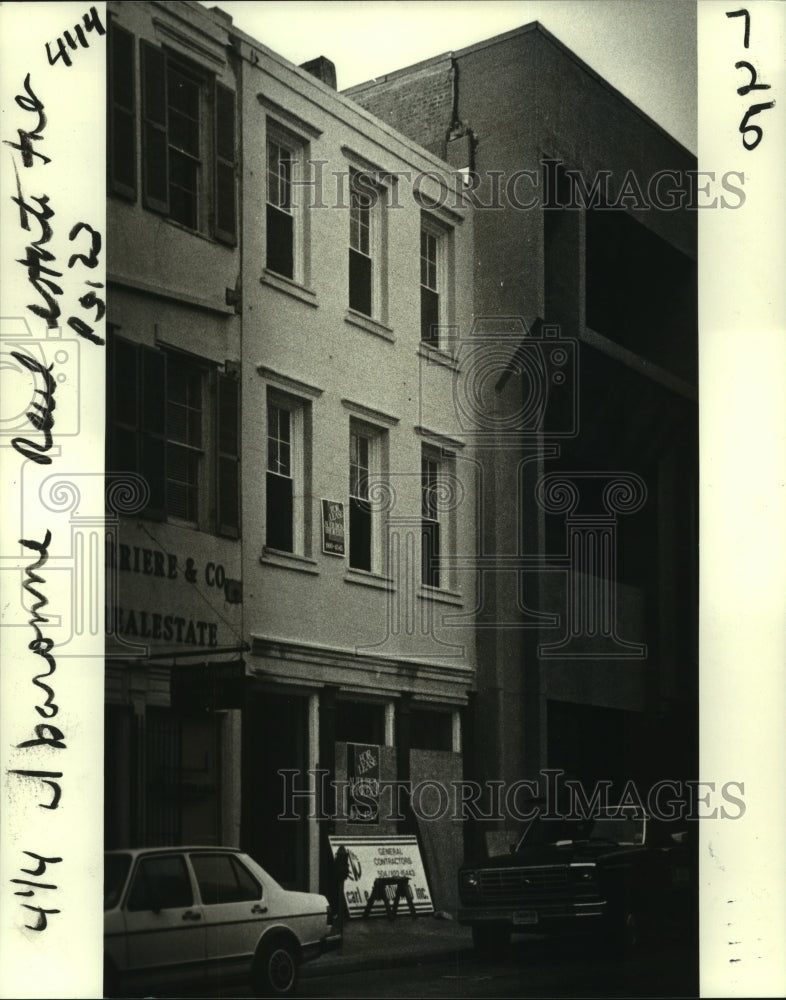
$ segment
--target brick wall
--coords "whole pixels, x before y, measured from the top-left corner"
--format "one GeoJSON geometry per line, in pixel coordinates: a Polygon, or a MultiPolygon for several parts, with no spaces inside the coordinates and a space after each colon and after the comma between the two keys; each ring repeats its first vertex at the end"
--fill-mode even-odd
{"type": "Polygon", "coordinates": [[[451,122],[453,93],[451,60],[445,59],[399,78],[382,81],[355,89],[347,90],[346,95],[376,116],[441,158],[445,157],[445,134],[451,122]]]}

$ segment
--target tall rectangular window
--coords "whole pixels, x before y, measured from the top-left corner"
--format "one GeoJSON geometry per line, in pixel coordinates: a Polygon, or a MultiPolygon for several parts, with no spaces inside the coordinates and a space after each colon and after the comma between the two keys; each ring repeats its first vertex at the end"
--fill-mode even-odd
{"type": "MultiPolygon", "coordinates": [[[[233,244],[236,240],[236,121],[234,92],[217,81],[210,72],[187,60],[141,41],[142,99],[143,200],[146,206],[197,232],[212,230],[214,238],[233,244]]],[[[117,74],[113,71],[113,94],[123,92],[117,74]]],[[[122,118],[115,112],[114,116],[120,124],[122,118]]]]}
{"type": "Polygon", "coordinates": [[[427,453],[423,453],[421,465],[421,510],[422,532],[422,583],[428,586],[440,588],[441,576],[439,563],[443,542],[439,505],[441,470],[439,460],[427,453]]]}
{"type": "Polygon", "coordinates": [[[147,502],[143,516],[157,520],[172,518],[186,521],[195,527],[230,537],[240,536],[239,487],[240,464],[239,447],[240,386],[236,377],[216,370],[208,362],[130,342],[113,334],[108,341],[108,476],[131,473],[145,480],[147,502]]]}
{"type": "Polygon", "coordinates": [[[169,358],[167,366],[167,420],[166,505],[169,514],[196,524],[199,520],[201,469],[203,453],[203,425],[202,394],[203,370],[191,362],[173,355],[169,358]]]}
{"type": "Polygon", "coordinates": [[[438,278],[438,238],[434,232],[421,227],[420,247],[421,341],[437,346],[439,346],[440,300],[438,278]]]}
{"type": "Polygon", "coordinates": [[[372,195],[366,190],[359,187],[356,174],[351,174],[350,207],[349,274],[349,307],[367,316],[372,316],[373,300],[373,276],[372,237],[372,195]]]}
{"type": "Polygon", "coordinates": [[[269,141],[267,148],[267,198],[266,221],[266,265],[268,269],[291,279],[295,279],[295,231],[292,196],[293,156],[292,151],[275,141],[269,141]]]}
{"type": "Polygon", "coordinates": [[[350,454],[349,469],[350,473],[349,496],[350,500],[349,549],[349,566],[371,572],[373,564],[373,535],[372,512],[369,500],[369,480],[371,471],[372,449],[372,439],[354,428],[350,433],[350,454]]]}
{"type": "Polygon", "coordinates": [[[294,490],[293,485],[292,418],[290,410],[274,404],[269,404],[267,410],[268,431],[267,435],[268,449],[267,468],[266,543],[268,547],[287,552],[294,552],[293,510],[294,490]]]}
{"type": "Polygon", "coordinates": [[[453,230],[447,223],[424,211],[421,215],[420,236],[420,305],[421,323],[420,336],[421,342],[436,348],[447,349],[446,332],[450,325],[453,305],[454,253],[453,230]]]}

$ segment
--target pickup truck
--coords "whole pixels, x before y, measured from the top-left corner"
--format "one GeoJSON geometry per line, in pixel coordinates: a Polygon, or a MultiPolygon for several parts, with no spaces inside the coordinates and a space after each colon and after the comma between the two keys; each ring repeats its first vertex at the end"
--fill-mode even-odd
{"type": "Polygon", "coordinates": [[[548,818],[541,814],[533,819],[518,842],[511,846],[510,853],[461,866],[458,875],[459,899],[458,922],[471,926],[475,951],[486,956],[501,953],[514,933],[592,937],[606,951],[623,956],[644,939],[665,932],[694,933],[697,909],[697,867],[692,832],[687,824],[657,822],[612,811],[586,819],[548,818]]]}

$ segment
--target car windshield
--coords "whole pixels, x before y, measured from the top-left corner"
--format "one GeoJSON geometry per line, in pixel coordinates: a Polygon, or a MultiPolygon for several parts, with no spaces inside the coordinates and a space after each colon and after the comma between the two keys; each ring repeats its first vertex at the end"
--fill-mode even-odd
{"type": "Polygon", "coordinates": [[[640,845],[644,843],[644,819],[631,816],[616,815],[604,815],[588,819],[559,818],[549,818],[541,815],[533,819],[517,845],[517,850],[527,847],[566,844],[581,842],[603,842],[621,845],[640,845]]]}
{"type": "Polygon", "coordinates": [[[131,854],[106,854],[104,861],[104,910],[110,909],[118,905],[131,863],[131,854]]]}

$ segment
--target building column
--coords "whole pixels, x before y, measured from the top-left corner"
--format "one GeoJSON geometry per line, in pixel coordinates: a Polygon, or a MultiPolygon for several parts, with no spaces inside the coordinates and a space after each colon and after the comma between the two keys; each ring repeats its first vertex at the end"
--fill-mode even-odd
{"type": "MultiPolygon", "coordinates": [[[[335,789],[331,783],[335,778],[336,697],[339,688],[332,686],[326,686],[319,692],[318,716],[319,720],[318,749],[319,747],[318,769],[323,772],[327,772],[322,779],[321,784],[320,799],[317,805],[320,816],[334,817],[336,812],[335,789]]],[[[322,833],[318,846],[319,861],[316,879],[320,892],[332,900],[333,896],[332,854],[328,839],[329,834],[333,831],[335,823],[334,819],[325,819],[320,822],[322,833]]]]}
{"type": "Polygon", "coordinates": [[[312,792],[314,806],[308,820],[308,885],[311,892],[319,892],[319,864],[320,848],[319,841],[318,798],[319,792],[316,772],[319,766],[320,752],[320,696],[316,693],[309,695],[308,704],[307,764],[309,788],[312,792]]]}

